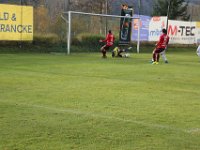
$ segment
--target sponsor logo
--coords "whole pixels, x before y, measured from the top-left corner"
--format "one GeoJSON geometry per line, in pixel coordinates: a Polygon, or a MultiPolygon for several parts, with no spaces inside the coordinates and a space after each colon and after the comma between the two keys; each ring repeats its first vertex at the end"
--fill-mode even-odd
{"type": "Polygon", "coordinates": [[[155,16],[151,19],[154,19],[152,20],[156,22],[161,20],[161,17],[157,16],[155,16]]]}
{"type": "Polygon", "coordinates": [[[175,26],[169,25],[168,30],[168,35],[171,36],[169,35],[174,36],[178,36],[176,35],[185,36],[195,36],[195,31],[196,27],[194,26],[175,26]]]}

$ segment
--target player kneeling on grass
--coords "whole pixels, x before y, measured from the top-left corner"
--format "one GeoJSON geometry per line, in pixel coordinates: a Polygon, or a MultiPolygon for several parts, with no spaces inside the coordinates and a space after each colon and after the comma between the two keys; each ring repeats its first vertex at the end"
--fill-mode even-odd
{"type": "Polygon", "coordinates": [[[128,57],[131,55],[128,53],[128,49],[129,50],[133,47],[125,48],[127,49],[122,49],[119,47],[115,47],[113,51],[112,52],[112,57],[128,57]]]}
{"type": "Polygon", "coordinates": [[[167,31],[166,29],[162,29],[162,34],[159,39],[159,40],[156,45],[156,47],[153,52],[153,63],[151,64],[158,64],[160,56],[160,53],[164,51],[167,47],[169,40],[169,36],[167,35],[167,31]]]}
{"type": "Polygon", "coordinates": [[[103,56],[101,57],[105,58],[107,57],[106,54],[107,50],[109,50],[109,48],[113,45],[114,41],[114,35],[113,35],[111,30],[110,29],[107,35],[105,40],[99,40],[99,42],[106,42],[106,43],[102,48],[101,46],[101,51],[103,56]]]}

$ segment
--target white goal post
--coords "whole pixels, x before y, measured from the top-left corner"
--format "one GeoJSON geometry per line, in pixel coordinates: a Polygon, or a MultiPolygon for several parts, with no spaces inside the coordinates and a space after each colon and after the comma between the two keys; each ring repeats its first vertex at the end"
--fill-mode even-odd
{"type": "Polygon", "coordinates": [[[118,18],[125,18],[138,19],[138,30],[137,45],[137,53],[139,53],[140,49],[140,17],[128,17],[124,16],[112,15],[103,14],[89,13],[74,11],[70,11],[66,12],[63,12],[61,15],[62,19],[65,20],[67,29],[68,29],[66,34],[67,38],[66,36],[67,40],[67,52],[68,56],[70,54],[71,44],[71,34],[72,26],[71,28],[72,22],[72,14],[88,15],[93,16],[107,17],[118,18]],[[68,17],[68,19],[63,16],[63,15],[67,15],[68,17]]]}

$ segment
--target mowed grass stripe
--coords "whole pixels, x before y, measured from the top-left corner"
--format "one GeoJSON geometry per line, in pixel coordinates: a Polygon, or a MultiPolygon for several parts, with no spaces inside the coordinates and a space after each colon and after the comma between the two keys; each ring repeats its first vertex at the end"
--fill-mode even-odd
{"type": "Polygon", "coordinates": [[[0,62],[2,67],[0,69],[0,98],[1,104],[0,115],[1,121],[0,125],[1,131],[0,149],[197,149],[200,147],[199,136],[200,121],[199,116],[200,112],[199,91],[200,84],[199,80],[200,72],[198,68],[200,64],[198,58],[192,52],[182,53],[174,53],[168,54],[170,64],[165,64],[161,61],[159,65],[155,66],[148,63],[152,54],[132,54],[130,59],[114,59],[110,57],[105,60],[100,58],[100,54],[73,54],[69,56],[41,54],[32,54],[0,55],[0,62]]]}
{"type": "MultiPolygon", "coordinates": [[[[16,103],[18,104],[8,104],[11,105],[15,105],[16,107],[21,106],[29,108],[30,107],[38,109],[44,111],[50,111],[64,113],[62,112],[77,115],[84,116],[92,118],[99,118],[109,120],[119,121],[123,122],[127,122],[137,124],[143,126],[145,126],[151,128],[163,129],[170,130],[178,132],[183,132],[188,133],[196,131],[197,131],[198,133],[199,129],[180,129],[168,126],[169,125],[152,124],[145,122],[135,120],[131,120],[124,118],[119,118],[112,116],[111,116],[108,114],[96,114],[92,112],[84,112],[80,110],[71,109],[61,108],[55,108],[41,105],[37,105],[21,103],[16,103]]],[[[0,102],[4,103],[6,102],[2,101],[0,102]]]]}

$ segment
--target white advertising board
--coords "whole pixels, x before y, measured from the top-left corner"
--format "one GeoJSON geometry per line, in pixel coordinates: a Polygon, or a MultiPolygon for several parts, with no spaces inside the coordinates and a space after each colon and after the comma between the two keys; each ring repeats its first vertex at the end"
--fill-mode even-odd
{"type": "MultiPolygon", "coordinates": [[[[177,43],[178,44],[192,44],[196,43],[197,39],[197,37],[200,37],[200,33],[200,32],[197,32],[197,24],[196,22],[192,22],[180,21],[169,20],[168,23],[168,34],[170,38],[170,39],[169,43],[173,44],[177,43]],[[196,36],[196,34],[199,34],[199,35],[196,36]]],[[[159,40],[159,36],[161,35],[163,27],[164,28],[166,28],[167,22],[167,17],[152,17],[150,22],[149,29],[149,41],[155,41],[159,40]]],[[[200,30],[200,25],[199,28],[200,30]]]]}

